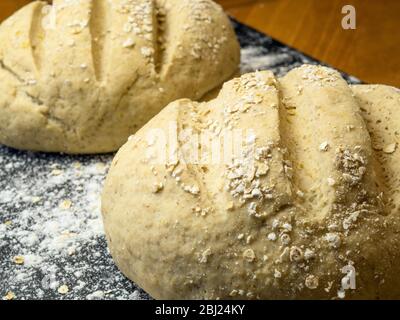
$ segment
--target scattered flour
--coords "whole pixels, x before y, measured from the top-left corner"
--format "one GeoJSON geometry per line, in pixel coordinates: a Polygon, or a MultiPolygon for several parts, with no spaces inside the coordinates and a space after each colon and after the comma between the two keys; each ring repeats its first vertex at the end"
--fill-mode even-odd
{"type": "MultiPolygon", "coordinates": [[[[71,299],[91,297],[98,299],[127,299],[137,288],[118,271],[107,250],[100,211],[100,196],[104,179],[113,155],[95,156],[71,156],[17,151],[4,147],[0,147],[0,257],[0,298],[12,291],[18,299],[71,299]],[[14,262],[17,256],[19,263],[14,262]],[[69,290],[58,290],[65,287],[69,290]]],[[[138,298],[149,298],[141,290],[138,298]]]]}

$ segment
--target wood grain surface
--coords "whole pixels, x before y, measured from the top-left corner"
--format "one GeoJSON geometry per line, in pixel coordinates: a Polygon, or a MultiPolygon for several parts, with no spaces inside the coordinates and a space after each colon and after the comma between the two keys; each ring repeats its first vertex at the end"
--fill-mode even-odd
{"type": "MultiPolygon", "coordinates": [[[[284,43],[300,50],[319,60],[330,64],[334,67],[356,76],[368,83],[383,83],[400,87],[400,0],[239,0],[216,0],[234,17],[240,21],[268,34],[284,43]],[[341,12],[342,6],[350,4],[356,8],[357,18],[357,25],[356,30],[344,30],[340,24],[343,16],[341,12]]],[[[19,8],[30,1],[28,0],[0,0],[0,21],[19,8]]]]}
{"type": "Polygon", "coordinates": [[[279,40],[337,68],[356,76],[368,83],[382,83],[400,87],[400,0],[276,0],[253,1],[227,0],[220,0],[230,14],[239,20],[279,40]],[[344,30],[341,25],[342,17],[342,6],[352,4],[356,10],[357,24],[355,30],[344,30]]]}

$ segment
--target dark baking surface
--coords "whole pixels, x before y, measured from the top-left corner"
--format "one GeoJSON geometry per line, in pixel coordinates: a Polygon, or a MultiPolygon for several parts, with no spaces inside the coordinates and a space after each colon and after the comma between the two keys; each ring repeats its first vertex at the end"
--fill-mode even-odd
{"type": "MultiPolygon", "coordinates": [[[[23,152],[0,146],[0,298],[9,299],[151,299],[146,293],[122,275],[115,265],[108,251],[102,228],[99,197],[105,176],[113,155],[83,156],[23,152]]],[[[240,23],[233,21],[234,26],[242,47],[242,72],[270,69],[277,75],[283,75],[291,69],[305,63],[315,64],[320,63],[240,23]]],[[[350,82],[355,83],[360,82],[355,78],[343,75],[350,82]]]]}

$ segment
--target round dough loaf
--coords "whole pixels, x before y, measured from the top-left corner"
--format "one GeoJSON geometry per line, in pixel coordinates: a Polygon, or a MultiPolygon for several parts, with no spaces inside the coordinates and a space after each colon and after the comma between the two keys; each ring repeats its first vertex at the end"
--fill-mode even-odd
{"type": "Polygon", "coordinates": [[[120,150],[113,161],[102,196],[102,209],[106,233],[112,256],[123,273],[157,299],[271,299],[400,298],[400,227],[399,223],[400,189],[400,151],[398,147],[400,127],[400,91],[392,87],[359,85],[350,88],[338,72],[324,67],[305,65],[277,80],[269,71],[248,74],[226,83],[217,98],[208,102],[199,103],[184,99],[171,103],[136,134],[120,150]],[[210,141],[216,141],[221,151],[230,141],[235,145],[240,141],[239,152],[226,152],[225,158],[207,158],[215,147],[210,141]],[[174,139],[170,128],[175,126],[179,139],[174,139]],[[195,132],[205,139],[195,139],[195,132]],[[234,139],[227,139],[232,131],[234,139]]]}
{"type": "Polygon", "coordinates": [[[76,153],[99,153],[115,151],[136,131],[170,102],[180,98],[198,99],[211,90],[221,84],[237,71],[240,58],[240,48],[229,20],[220,6],[209,0],[55,0],[52,6],[36,1],[23,8],[3,23],[0,28],[0,143],[16,148],[38,151],[76,153]]]}

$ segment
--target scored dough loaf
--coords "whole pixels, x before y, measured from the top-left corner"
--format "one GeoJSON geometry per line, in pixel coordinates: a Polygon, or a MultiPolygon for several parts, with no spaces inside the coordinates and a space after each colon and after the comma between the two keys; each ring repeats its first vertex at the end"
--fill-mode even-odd
{"type": "Polygon", "coordinates": [[[360,85],[350,87],[337,72],[326,67],[305,65],[278,79],[269,71],[247,74],[226,83],[217,98],[208,102],[199,103],[184,99],[171,103],[136,134],[120,149],[112,163],[102,195],[102,210],[108,243],[114,260],[123,273],[157,299],[333,299],[337,298],[366,299],[400,298],[400,216],[400,151],[398,147],[400,128],[400,90],[391,87],[360,85]],[[188,144],[185,135],[176,142],[150,136],[151,132],[169,132],[171,123],[176,123],[178,137],[187,129],[212,137],[219,137],[222,149],[223,135],[230,130],[250,130],[250,136],[244,135],[242,152],[234,155],[232,162],[195,162],[190,157],[193,153],[207,154],[211,151],[209,141],[199,139],[199,144],[188,144]],[[174,154],[180,154],[179,160],[154,161],[153,147],[159,148],[164,144],[174,154]],[[352,289],[345,286],[353,279],[357,288],[352,289]]]}
{"type": "Polygon", "coordinates": [[[21,9],[0,26],[0,143],[16,148],[40,151],[74,153],[98,153],[115,151],[136,131],[170,102],[180,98],[198,99],[231,77],[237,70],[240,58],[240,48],[229,20],[220,6],[210,0],[55,0],[52,7],[38,0],[21,9]]]}

